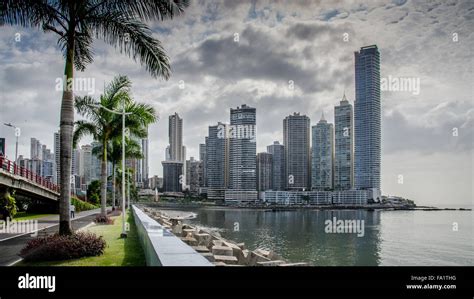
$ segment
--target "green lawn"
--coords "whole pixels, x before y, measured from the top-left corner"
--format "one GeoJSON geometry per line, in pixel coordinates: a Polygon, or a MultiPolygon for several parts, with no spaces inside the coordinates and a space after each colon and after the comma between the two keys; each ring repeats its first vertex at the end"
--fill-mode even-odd
{"type": "Polygon", "coordinates": [[[55,214],[44,214],[32,213],[22,212],[18,212],[13,219],[14,220],[20,221],[21,220],[30,220],[45,217],[49,216],[53,216],[55,214]]]}
{"type": "Polygon", "coordinates": [[[37,262],[22,262],[16,265],[21,266],[146,266],[144,253],[141,247],[133,218],[133,214],[129,212],[126,220],[129,225],[128,235],[126,239],[121,239],[120,236],[122,229],[122,217],[120,216],[113,217],[115,220],[113,225],[94,225],[85,229],[84,231],[88,231],[101,236],[106,240],[106,247],[103,255],[94,257],[88,257],[72,260],[59,261],[37,262]]]}

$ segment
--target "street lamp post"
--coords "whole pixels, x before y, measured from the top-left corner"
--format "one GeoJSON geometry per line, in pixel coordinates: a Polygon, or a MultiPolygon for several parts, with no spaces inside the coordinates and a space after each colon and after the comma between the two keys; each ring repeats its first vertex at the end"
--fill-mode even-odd
{"type": "Polygon", "coordinates": [[[14,128],[15,132],[16,139],[15,154],[15,163],[17,163],[18,153],[18,140],[21,134],[21,130],[20,128],[15,126],[10,123],[4,123],[4,125],[10,127],[14,128]]]}
{"type": "Polygon", "coordinates": [[[125,142],[125,134],[126,130],[125,125],[125,116],[133,113],[126,113],[125,110],[125,101],[123,101],[122,110],[123,111],[118,111],[112,110],[99,104],[100,105],[91,105],[94,107],[98,108],[103,109],[111,113],[122,115],[122,232],[120,236],[122,238],[126,238],[127,236],[125,220],[126,205],[125,198],[125,142]]]}
{"type": "Polygon", "coordinates": [[[130,180],[131,182],[130,172],[131,171],[127,170],[128,175],[127,184],[128,188],[127,193],[127,207],[129,210],[130,206],[130,180]]]}

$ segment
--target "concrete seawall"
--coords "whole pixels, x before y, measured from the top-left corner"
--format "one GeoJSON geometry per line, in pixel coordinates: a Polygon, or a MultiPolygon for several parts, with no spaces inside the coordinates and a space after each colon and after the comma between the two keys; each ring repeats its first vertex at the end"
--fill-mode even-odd
{"type": "Polygon", "coordinates": [[[145,254],[147,267],[148,266],[215,266],[195,250],[173,234],[156,221],[144,213],[144,212],[134,205],[131,205],[141,244],[145,254]]]}

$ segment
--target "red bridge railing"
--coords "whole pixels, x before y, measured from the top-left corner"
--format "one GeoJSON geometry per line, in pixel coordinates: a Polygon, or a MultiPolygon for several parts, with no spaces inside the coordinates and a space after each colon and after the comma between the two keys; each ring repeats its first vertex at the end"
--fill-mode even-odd
{"type": "Polygon", "coordinates": [[[43,177],[38,175],[34,172],[23,167],[18,166],[15,162],[9,160],[2,156],[0,156],[0,169],[7,172],[11,174],[17,175],[25,178],[29,181],[55,192],[60,192],[59,186],[53,183],[49,180],[43,177]]]}

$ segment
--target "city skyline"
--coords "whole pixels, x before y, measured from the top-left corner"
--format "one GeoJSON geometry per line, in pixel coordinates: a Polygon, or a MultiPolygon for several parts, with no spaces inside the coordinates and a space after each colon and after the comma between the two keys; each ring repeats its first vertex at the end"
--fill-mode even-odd
{"type": "MultiPolygon", "coordinates": [[[[373,2],[360,6],[349,2],[321,3],[308,9],[286,4],[283,9],[277,5],[228,3],[218,5],[211,1],[202,7],[192,6],[186,17],[191,22],[183,24],[181,18],[162,25],[153,24],[165,42],[174,66],[173,78],[168,82],[152,81],[145,72],[113,50],[98,44],[96,62],[81,77],[95,76],[97,94],[103,82],[110,80],[110,72],[129,72],[134,85],[133,91],[138,98],[154,105],[163,117],[177,111],[186,121],[184,143],[188,145],[188,156],[198,157],[198,148],[207,132],[207,125],[228,119],[228,108],[246,103],[262,112],[257,119],[258,133],[257,152],[261,152],[275,140],[281,141],[281,120],[295,110],[307,114],[314,124],[324,110],[329,122],[334,123],[331,113],[345,91],[350,103],[354,104],[353,52],[364,45],[377,44],[383,58],[381,78],[418,77],[421,81],[421,91],[418,96],[410,92],[382,91],[383,107],[382,124],[382,189],[385,194],[395,194],[408,197],[422,204],[459,203],[469,203],[471,197],[473,137],[472,96],[469,80],[472,70],[463,60],[472,48],[472,40],[468,40],[471,3],[467,1],[456,3],[414,3],[409,1],[373,2]],[[233,58],[208,55],[218,47],[233,58]],[[453,42],[453,32],[459,33],[459,42],[453,42]],[[234,43],[234,33],[239,33],[240,42],[234,43]],[[342,41],[344,32],[349,34],[349,42],[342,41]],[[291,79],[294,83],[295,90],[287,88],[291,79]],[[183,42],[189,35],[194,37],[191,42],[183,42]],[[397,42],[400,35],[405,37],[402,43],[397,42]],[[208,31],[209,24],[213,24],[214,31],[208,31]],[[455,127],[460,134],[453,137],[455,127]],[[398,184],[400,174],[404,183],[398,184]],[[176,32],[184,32],[182,39],[176,32]],[[245,57],[241,53],[253,53],[245,57]],[[419,44],[427,45],[420,50],[419,44]],[[196,77],[197,70],[203,74],[196,77]],[[296,11],[298,18],[291,16],[296,11]],[[184,88],[179,87],[182,79],[184,88]]],[[[2,90],[2,119],[22,128],[18,154],[26,155],[31,136],[42,140],[49,148],[53,147],[52,132],[57,131],[58,119],[45,111],[59,111],[60,93],[47,89],[62,72],[63,66],[50,36],[22,29],[23,42],[16,44],[12,37],[19,29],[5,27],[1,34],[0,48],[5,51],[1,59],[11,61],[0,66],[5,83],[16,91],[2,90]],[[18,110],[19,102],[28,104],[18,110]],[[8,102],[19,95],[21,100],[8,102]]],[[[160,175],[168,123],[163,119],[149,129],[150,176],[160,175]]],[[[0,136],[7,139],[7,156],[14,156],[14,136],[11,128],[1,128],[0,136]]]]}

